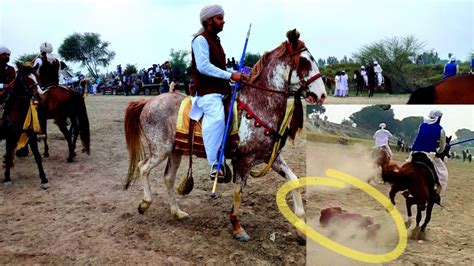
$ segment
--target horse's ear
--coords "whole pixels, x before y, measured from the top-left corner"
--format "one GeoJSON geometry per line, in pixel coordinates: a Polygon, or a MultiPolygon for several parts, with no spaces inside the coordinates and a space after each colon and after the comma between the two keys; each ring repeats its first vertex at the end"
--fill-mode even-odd
{"type": "Polygon", "coordinates": [[[286,38],[287,36],[288,40],[292,45],[295,49],[297,46],[300,35],[300,33],[295,29],[292,30],[289,30],[286,34],[286,38]]]}
{"type": "Polygon", "coordinates": [[[15,64],[18,70],[22,70],[24,68],[20,61],[15,61],[15,64]]]}

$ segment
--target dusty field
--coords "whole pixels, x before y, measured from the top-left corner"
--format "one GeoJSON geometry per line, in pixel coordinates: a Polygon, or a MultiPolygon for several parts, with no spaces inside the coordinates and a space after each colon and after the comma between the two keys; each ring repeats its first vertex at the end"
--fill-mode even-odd
{"type": "MultiPolygon", "coordinates": [[[[154,201],[147,213],[138,215],[137,208],[142,196],[141,181],[127,191],[123,191],[123,183],[128,167],[128,158],[123,131],[123,119],[125,106],[130,101],[141,97],[107,96],[90,96],[86,100],[91,126],[91,155],[79,154],[73,163],[66,163],[66,144],[55,125],[49,124],[51,158],[44,159],[44,167],[52,188],[45,191],[40,189],[36,165],[32,157],[17,159],[12,174],[13,185],[9,186],[0,185],[0,264],[130,264],[136,263],[167,264],[220,264],[224,263],[243,264],[305,264],[306,247],[297,245],[294,231],[277,209],[275,201],[275,192],[286,181],[273,172],[261,179],[250,179],[244,191],[241,219],[242,224],[252,239],[247,243],[240,243],[232,239],[230,223],[227,216],[232,201],[230,184],[218,186],[219,200],[210,200],[209,194],[212,184],[207,175],[207,162],[201,159],[194,161],[195,189],[189,196],[177,198],[181,207],[191,215],[192,219],[187,221],[175,221],[170,214],[162,175],[164,165],[152,172],[152,186],[154,190],[154,201]],[[276,233],[275,242],[270,241],[271,233],[276,233]]],[[[305,137],[301,135],[294,146],[288,145],[282,153],[297,175],[304,176],[306,169],[305,137]]],[[[178,176],[183,176],[186,172],[187,158],[183,160],[178,176]]],[[[0,152],[4,153],[4,143],[0,143],[0,152]]]]}
{"type": "MultiPolygon", "coordinates": [[[[474,205],[471,195],[471,190],[474,185],[473,175],[474,169],[474,164],[469,164],[458,161],[449,161],[447,165],[450,174],[447,191],[443,195],[442,202],[446,208],[435,206],[433,212],[431,221],[427,228],[426,241],[420,244],[413,240],[408,240],[408,244],[403,254],[397,259],[389,263],[395,265],[472,265],[474,261],[474,239],[472,235],[474,218],[474,205]]],[[[397,243],[398,237],[394,224],[388,214],[382,206],[363,192],[353,188],[348,188],[340,190],[309,187],[307,194],[307,210],[309,223],[314,228],[318,228],[320,210],[328,207],[339,206],[346,210],[373,217],[376,223],[382,223],[381,232],[374,241],[367,241],[358,235],[355,239],[350,237],[354,232],[360,234],[360,230],[355,231],[351,228],[339,228],[335,230],[338,234],[331,236],[333,240],[361,251],[380,254],[391,251],[397,243]]],[[[368,148],[361,145],[342,145],[307,141],[307,175],[325,177],[325,171],[329,168],[338,169],[361,179],[366,179],[375,172],[368,161],[368,148]]],[[[308,265],[364,265],[363,263],[352,260],[319,246],[312,241],[308,241],[307,250],[308,257],[307,261],[308,265]]],[[[401,195],[396,195],[397,207],[404,219],[406,215],[404,200],[401,195]]],[[[388,196],[389,184],[379,184],[375,187],[384,194],[388,196]]],[[[399,164],[406,158],[407,154],[395,154],[395,159],[399,164]]],[[[325,234],[329,231],[319,230],[325,234]]]]}
{"type": "Polygon", "coordinates": [[[375,94],[374,97],[368,98],[365,93],[364,96],[359,96],[343,97],[345,98],[340,97],[336,97],[330,96],[325,100],[324,104],[407,104],[410,94],[399,94],[395,95],[383,94],[375,94]]]}

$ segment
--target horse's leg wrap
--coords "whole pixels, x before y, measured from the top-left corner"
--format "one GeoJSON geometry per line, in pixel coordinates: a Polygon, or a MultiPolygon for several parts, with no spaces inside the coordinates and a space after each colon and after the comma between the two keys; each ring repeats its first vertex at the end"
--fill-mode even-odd
{"type": "Polygon", "coordinates": [[[248,235],[240,224],[238,216],[239,216],[239,208],[241,201],[241,186],[238,182],[234,186],[233,199],[233,203],[231,211],[229,215],[233,228],[233,237],[238,240],[244,242],[246,242],[250,240],[250,239],[249,235],[248,235]]]}

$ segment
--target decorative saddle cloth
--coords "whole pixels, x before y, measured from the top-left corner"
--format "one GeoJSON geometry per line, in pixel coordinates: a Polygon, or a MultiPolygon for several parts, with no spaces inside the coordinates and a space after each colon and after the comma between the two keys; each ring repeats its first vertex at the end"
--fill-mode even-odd
{"type": "MultiPolygon", "coordinates": [[[[190,155],[191,151],[190,152],[191,146],[189,141],[193,139],[193,154],[201,158],[206,158],[206,154],[203,142],[202,133],[202,117],[200,121],[193,121],[194,126],[191,126],[191,120],[189,115],[192,105],[190,96],[186,96],[182,101],[178,112],[176,128],[174,149],[181,155],[190,155]],[[194,130],[194,139],[190,134],[190,125],[194,130]]],[[[238,118],[237,103],[234,103],[232,114],[232,125],[229,130],[229,134],[227,138],[225,150],[226,154],[228,154],[236,149],[239,143],[238,126],[238,118]]],[[[228,111],[228,107],[224,109],[228,111]]],[[[228,115],[226,114],[226,120],[228,115]]]]}

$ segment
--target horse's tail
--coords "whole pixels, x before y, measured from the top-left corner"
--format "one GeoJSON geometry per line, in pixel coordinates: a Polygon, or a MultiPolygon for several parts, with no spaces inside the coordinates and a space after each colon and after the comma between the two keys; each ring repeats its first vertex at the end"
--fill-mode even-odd
{"type": "Polygon", "coordinates": [[[126,180],[125,189],[128,189],[130,185],[134,183],[138,179],[139,175],[138,162],[140,161],[142,153],[141,138],[142,130],[140,122],[140,115],[147,101],[148,100],[137,100],[129,103],[126,109],[125,114],[124,124],[125,134],[129,156],[129,168],[126,180]]]}
{"type": "Polygon", "coordinates": [[[89,156],[90,152],[90,126],[85,103],[85,99],[80,95],[75,95],[76,98],[78,102],[77,111],[78,126],[79,128],[80,136],[83,148],[83,151],[87,153],[89,156]]]}

